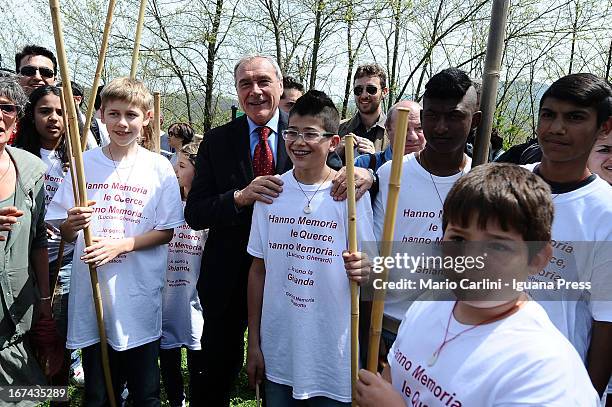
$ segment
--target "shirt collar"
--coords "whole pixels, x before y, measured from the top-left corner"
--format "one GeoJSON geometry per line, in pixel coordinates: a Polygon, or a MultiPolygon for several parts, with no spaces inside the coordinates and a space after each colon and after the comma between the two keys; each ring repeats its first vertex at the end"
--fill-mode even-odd
{"type": "Polygon", "coordinates": [[[392,158],[392,149],[390,144],[383,152],[383,155],[386,160],[386,161],[390,161],[392,158]]]}
{"type": "MultiPolygon", "coordinates": [[[[275,113],[271,119],[265,124],[265,126],[270,128],[274,133],[278,133],[279,118],[280,116],[278,107],[275,113]]],[[[264,126],[260,126],[256,124],[247,116],[247,120],[249,127],[249,134],[253,134],[254,131],[258,128],[264,126]]]]}
{"type": "MultiPolygon", "coordinates": [[[[356,112],[354,116],[350,120],[348,127],[349,132],[353,131],[362,125],[361,117],[359,112],[356,112]]],[[[379,127],[384,130],[385,126],[386,117],[385,113],[381,110],[380,114],[376,123],[371,127],[379,127]]],[[[364,130],[368,131],[371,129],[366,129],[364,130]]]]}

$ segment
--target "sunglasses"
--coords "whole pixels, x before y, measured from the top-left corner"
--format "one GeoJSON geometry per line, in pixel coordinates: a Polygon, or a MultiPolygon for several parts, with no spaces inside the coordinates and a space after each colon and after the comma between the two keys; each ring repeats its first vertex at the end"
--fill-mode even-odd
{"type": "Polygon", "coordinates": [[[12,104],[0,104],[0,111],[10,117],[15,117],[18,111],[18,107],[16,105],[12,104]]]}
{"type": "Polygon", "coordinates": [[[37,71],[39,72],[41,77],[47,79],[55,77],[55,73],[53,70],[46,67],[40,67],[27,65],[20,68],[20,74],[24,76],[28,76],[30,77],[35,76],[37,71]]]}
{"type": "MultiPolygon", "coordinates": [[[[365,88],[366,92],[371,95],[376,95],[379,90],[379,88],[373,85],[366,85],[365,88]]],[[[364,87],[360,85],[359,86],[355,86],[353,90],[355,96],[359,96],[363,93],[364,87]]]]}

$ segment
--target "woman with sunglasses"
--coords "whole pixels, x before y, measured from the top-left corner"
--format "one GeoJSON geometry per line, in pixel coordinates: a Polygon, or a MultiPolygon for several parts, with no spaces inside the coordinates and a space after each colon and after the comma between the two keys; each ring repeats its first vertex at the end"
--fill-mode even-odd
{"type": "Polygon", "coordinates": [[[170,125],[168,129],[168,142],[170,146],[176,151],[170,158],[171,163],[174,167],[178,162],[179,157],[179,153],[184,146],[192,142],[194,138],[194,130],[189,124],[185,123],[181,123],[177,122],[170,125]]]}
{"type": "MultiPolygon", "coordinates": [[[[55,193],[64,180],[68,167],[69,159],[60,96],[60,88],[46,85],[35,89],[30,95],[24,117],[20,120],[16,142],[16,146],[23,149],[40,158],[46,166],[45,177],[45,208],[51,201],[55,193]]],[[[61,239],[58,224],[46,223],[47,241],[51,281],[55,281],[55,293],[53,305],[54,310],[53,314],[61,334],[65,337],[67,332],[67,320],[69,291],[74,245],[70,243],[65,243],[61,260],[59,256],[59,250],[61,239]]],[[[70,360],[68,351],[65,351],[64,361],[60,373],[52,379],[52,385],[68,385],[70,360]]]]}
{"type": "MultiPolygon", "coordinates": [[[[4,77],[0,79],[0,265],[0,294],[4,300],[0,305],[0,386],[45,384],[46,380],[34,356],[29,340],[38,341],[43,337],[35,325],[51,319],[51,303],[46,232],[44,220],[44,181],[45,167],[41,160],[27,152],[7,146],[8,139],[12,132],[22,108],[28,100],[16,79],[4,77]]],[[[52,366],[58,361],[52,359],[52,352],[45,351],[38,356],[43,366],[52,366]]]]}

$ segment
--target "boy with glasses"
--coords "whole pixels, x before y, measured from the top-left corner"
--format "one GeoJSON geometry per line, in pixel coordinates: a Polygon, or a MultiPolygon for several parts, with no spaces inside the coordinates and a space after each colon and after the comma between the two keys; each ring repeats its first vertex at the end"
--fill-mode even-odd
{"type": "MultiPolygon", "coordinates": [[[[282,132],[287,152],[295,168],[282,175],[283,191],[271,204],[255,203],[247,251],[254,257],[249,273],[248,294],[248,340],[247,371],[251,385],[265,382],[267,406],[349,406],[351,399],[350,360],[350,302],[349,279],[358,282],[367,281],[372,266],[363,252],[347,253],[347,207],[345,202],[333,200],[330,194],[331,184],[335,171],[326,164],[327,155],[338,146],[338,113],[332,101],[322,92],[311,90],[298,99],[289,116],[288,128],[282,132]]],[[[374,242],[370,199],[357,200],[359,242],[374,242]]]]}
{"type": "Polygon", "coordinates": [[[35,45],[27,45],[20,52],[15,55],[15,59],[16,73],[20,75],[19,82],[25,93],[29,96],[33,90],[39,87],[47,85],[55,85],[56,81],[57,61],[53,53],[49,50],[43,47],[35,45]]]}

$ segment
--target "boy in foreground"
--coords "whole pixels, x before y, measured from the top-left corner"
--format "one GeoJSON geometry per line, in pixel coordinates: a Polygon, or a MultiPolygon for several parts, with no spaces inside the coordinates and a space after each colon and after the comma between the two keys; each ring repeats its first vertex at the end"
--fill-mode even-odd
{"type": "MultiPolygon", "coordinates": [[[[406,313],[382,376],[362,370],[357,385],[357,400],[360,407],[417,405],[440,406],[598,406],[598,397],[574,348],[552,324],[543,308],[520,290],[481,290],[476,301],[458,290],[458,301],[416,301],[406,313]]],[[[487,164],[478,167],[457,181],[445,199],[443,219],[444,242],[483,243],[487,253],[486,277],[525,282],[529,274],[535,274],[547,264],[551,256],[550,235],[553,211],[549,188],[543,181],[526,170],[509,164],[487,164]]]]}
{"type": "MultiPolygon", "coordinates": [[[[282,175],[283,193],[270,204],[255,203],[248,251],[254,258],[249,274],[248,291],[248,339],[247,372],[252,386],[265,380],[267,406],[284,407],[297,405],[318,406],[349,406],[351,401],[350,354],[350,300],[349,279],[360,283],[367,281],[371,267],[367,256],[362,252],[347,253],[347,207],[345,202],[335,202],[329,193],[335,173],[326,163],[328,154],[334,151],[340,140],[338,135],[339,115],[332,101],[322,92],[312,90],[297,100],[289,115],[289,126],[283,133],[287,152],[295,168],[282,175]]],[[[360,242],[374,241],[370,200],[365,198],[357,201],[358,238],[360,242]]]]}
{"type": "Polygon", "coordinates": [[[100,342],[88,268],[90,264],[97,266],[109,351],[110,366],[117,406],[125,382],[136,406],[159,406],[160,377],[158,359],[162,322],[162,290],[165,280],[168,249],[166,245],[173,237],[173,228],[181,226],[184,221],[179,187],[173,170],[168,160],[139,146],[136,141],[152,115],[152,96],[142,82],[125,78],[119,78],[110,82],[102,92],[102,120],[106,124],[111,142],[106,146],[84,152],[86,188],[90,201],[87,207],[74,206],[71,180],[67,180],[61,184],[48,208],[47,220],[65,219],[60,228],[62,238],[69,243],[76,240],[69,303],[67,349],[82,349],[85,378],[85,404],[90,407],[108,405],[102,370],[100,342]],[[92,246],[86,247],[81,230],[90,226],[94,240],[92,246]]]}

